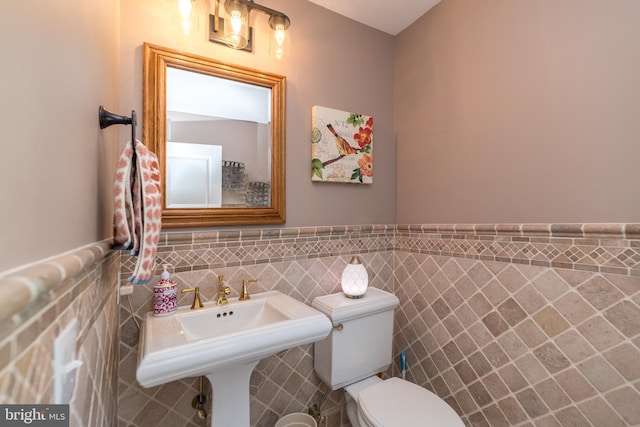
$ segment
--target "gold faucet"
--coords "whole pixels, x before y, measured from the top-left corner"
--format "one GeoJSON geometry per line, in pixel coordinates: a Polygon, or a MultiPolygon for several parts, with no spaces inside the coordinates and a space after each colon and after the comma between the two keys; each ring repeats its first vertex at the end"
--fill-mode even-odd
{"type": "Polygon", "coordinates": [[[219,284],[217,303],[218,306],[223,305],[228,303],[226,296],[230,294],[230,288],[226,286],[224,286],[224,277],[225,276],[222,275],[218,276],[219,284]]]}
{"type": "Polygon", "coordinates": [[[191,308],[192,310],[201,308],[204,306],[203,305],[200,298],[200,294],[199,287],[193,287],[195,288],[190,288],[181,290],[181,293],[192,292],[194,292],[194,299],[191,308]]]}
{"type": "Polygon", "coordinates": [[[239,298],[240,301],[249,300],[250,296],[247,290],[247,284],[250,283],[255,283],[258,281],[255,279],[250,279],[248,280],[243,280],[242,283],[242,287],[241,294],[239,298]]]}

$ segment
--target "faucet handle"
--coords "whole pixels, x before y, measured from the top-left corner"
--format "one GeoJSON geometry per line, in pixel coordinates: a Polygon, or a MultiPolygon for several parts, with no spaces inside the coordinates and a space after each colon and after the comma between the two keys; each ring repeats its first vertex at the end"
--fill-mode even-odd
{"type": "Polygon", "coordinates": [[[228,295],[230,295],[231,291],[229,287],[228,286],[224,286],[224,276],[219,274],[218,278],[219,282],[218,293],[217,301],[217,305],[223,305],[228,303],[227,296],[228,295]]]}
{"type": "Polygon", "coordinates": [[[181,293],[194,292],[194,300],[191,307],[192,310],[201,308],[204,306],[203,305],[200,298],[200,291],[198,286],[197,286],[193,288],[189,288],[181,290],[181,293]]]}
{"type": "Polygon", "coordinates": [[[242,280],[242,287],[241,294],[239,298],[240,301],[249,300],[250,296],[247,289],[247,284],[250,283],[257,283],[257,279],[250,279],[246,280],[242,280]]]}

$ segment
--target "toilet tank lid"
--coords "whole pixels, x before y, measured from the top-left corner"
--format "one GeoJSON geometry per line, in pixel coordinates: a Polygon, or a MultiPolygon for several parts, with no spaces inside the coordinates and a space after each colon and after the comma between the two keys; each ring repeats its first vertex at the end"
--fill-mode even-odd
{"type": "Polygon", "coordinates": [[[362,298],[355,299],[347,298],[343,292],[316,297],[312,302],[312,307],[320,311],[330,318],[334,324],[341,322],[358,318],[363,316],[394,309],[399,303],[398,298],[391,293],[375,288],[369,287],[362,298]]]}

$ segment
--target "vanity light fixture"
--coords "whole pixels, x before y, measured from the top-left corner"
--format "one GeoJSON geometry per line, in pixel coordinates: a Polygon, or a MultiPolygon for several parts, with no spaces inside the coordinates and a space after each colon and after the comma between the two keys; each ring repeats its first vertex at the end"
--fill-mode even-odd
{"type": "Polygon", "coordinates": [[[353,256],[350,262],[343,271],[341,278],[341,285],[344,295],[349,298],[361,298],[366,292],[368,285],[368,274],[365,267],[362,265],[358,256],[353,256]]]}
{"type": "Polygon", "coordinates": [[[210,16],[209,41],[223,44],[231,48],[253,52],[253,31],[249,24],[249,19],[252,11],[256,10],[269,16],[269,23],[271,30],[270,53],[278,60],[285,58],[288,54],[287,50],[288,38],[286,32],[290,24],[290,19],[283,13],[256,3],[252,0],[215,0],[214,14],[210,16]]]}

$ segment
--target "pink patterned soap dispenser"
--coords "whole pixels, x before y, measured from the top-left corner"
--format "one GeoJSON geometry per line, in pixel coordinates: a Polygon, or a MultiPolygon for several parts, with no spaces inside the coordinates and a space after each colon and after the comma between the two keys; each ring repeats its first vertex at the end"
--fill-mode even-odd
{"type": "Polygon", "coordinates": [[[177,287],[174,281],[170,277],[168,270],[169,265],[165,264],[163,267],[163,271],[161,275],[161,279],[154,286],[154,309],[153,316],[166,316],[175,313],[177,309],[177,287]]]}

